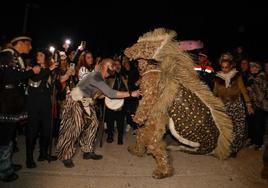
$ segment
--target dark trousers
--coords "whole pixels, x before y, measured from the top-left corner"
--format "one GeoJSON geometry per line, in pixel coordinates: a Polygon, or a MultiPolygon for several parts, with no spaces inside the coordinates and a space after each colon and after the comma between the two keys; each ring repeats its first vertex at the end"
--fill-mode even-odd
{"type": "Polygon", "coordinates": [[[251,142],[256,145],[259,146],[263,145],[263,141],[265,132],[265,126],[266,112],[263,110],[257,107],[255,110],[254,114],[251,117],[249,131],[250,134],[249,135],[251,138],[251,142]]]}
{"type": "Polygon", "coordinates": [[[264,151],[263,156],[263,166],[261,174],[262,178],[268,179],[268,144],[267,144],[264,151]]]}
{"type": "Polygon", "coordinates": [[[4,145],[0,145],[0,179],[2,179],[14,173],[14,169],[12,167],[12,150],[13,152],[12,142],[8,143],[10,144],[4,145]]]}
{"type": "Polygon", "coordinates": [[[18,124],[14,123],[7,123],[1,122],[0,125],[0,145],[8,145],[12,140],[14,136],[16,129],[16,125],[18,124]]]}
{"type": "Polygon", "coordinates": [[[133,117],[135,114],[136,110],[138,106],[139,100],[138,98],[130,98],[125,100],[126,104],[126,118],[127,122],[131,127],[134,130],[138,128],[138,124],[133,121],[133,117]]]}
{"type": "Polygon", "coordinates": [[[51,101],[50,96],[42,95],[41,96],[35,95],[29,96],[27,107],[28,109],[28,124],[26,128],[26,148],[27,156],[32,155],[37,137],[40,136],[39,142],[40,148],[40,154],[46,155],[48,151],[49,141],[51,129],[51,120],[52,116],[51,107],[51,101]]]}
{"type": "Polygon", "coordinates": [[[118,134],[118,140],[122,141],[123,140],[124,128],[125,111],[124,110],[118,111],[114,111],[106,108],[106,114],[107,131],[108,135],[113,135],[114,129],[114,122],[116,122],[118,134]]]}
{"type": "Polygon", "coordinates": [[[0,179],[4,178],[9,175],[13,173],[14,173],[14,171],[12,167],[12,153],[13,149],[12,144],[12,140],[14,133],[16,129],[16,123],[5,123],[1,122],[0,125],[0,179]]]}
{"type": "Polygon", "coordinates": [[[133,121],[133,117],[131,117],[135,114],[131,113],[128,113],[127,111],[126,116],[126,120],[129,125],[130,125],[133,130],[136,130],[138,128],[138,124],[133,121]]]}

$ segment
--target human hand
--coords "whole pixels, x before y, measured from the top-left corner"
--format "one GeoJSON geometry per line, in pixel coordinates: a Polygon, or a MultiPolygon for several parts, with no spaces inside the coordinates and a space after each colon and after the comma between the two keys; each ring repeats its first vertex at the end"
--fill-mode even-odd
{"type": "Polygon", "coordinates": [[[50,67],[49,68],[51,71],[58,67],[58,63],[54,61],[52,61],[50,67]]]}
{"type": "Polygon", "coordinates": [[[33,68],[31,66],[27,66],[26,69],[26,71],[31,70],[33,68]]]}
{"type": "Polygon", "coordinates": [[[74,76],[75,74],[75,69],[74,69],[70,67],[67,69],[66,75],[67,73],[70,77],[71,75],[74,76]]]}
{"type": "Polygon", "coordinates": [[[78,49],[82,51],[85,50],[86,46],[86,41],[81,41],[80,45],[79,45],[78,49]]]}
{"type": "Polygon", "coordinates": [[[142,95],[142,93],[140,89],[137,90],[132,92],[131,91],[131,96],[129,97],[140,97],[138,96],[142,95]]]}
{"type": "Polygon", "coordinates": [[[139,86],[141,82],[141,79],[140,79],[134,83],[136,84],[134,85],[139,86]]]}
{"type": "Polygon", "coordinates": [[[41,70],[41,67],[39,66],[34,66],[32,69],[34,73],[35,74],[39,74],[41,70]]]}

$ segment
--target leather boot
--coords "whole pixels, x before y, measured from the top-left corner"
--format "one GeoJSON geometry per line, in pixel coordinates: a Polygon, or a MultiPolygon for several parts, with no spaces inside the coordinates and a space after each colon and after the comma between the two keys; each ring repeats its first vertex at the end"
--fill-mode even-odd
{"type": "Polygon", "coordinates": [[[112,133],[108,133],[108,136],[106,141],[108,142],[106,143],[112,143],[113,141],[113,134],[112,133]]]}
{"type": "Polygon", "coordinates": [[[63,163],[66,168],[73,168],[74,166],[74,164],[72,160],[70,159],[66,159],[68,160],[63,160],[63,163]]]}
{"type": "Polygon", "coordinates": [[[57,160],[57,157],[55,156],[49,156],[48,151],[48,142],[46,142],[42,140],[42,142],[40,139],[40,152],[39,156],[37,160],[40,161],[45,161],[45,160],[49,161],[53,161],[57,160]]]}
{"type": "Polygon", "coordinates": [[[88,152],[83,154],[83,159],[89,160],[87,159],[99,160],[103,158],[103,156],[101,155],[99,155],[94,152],[88,152]]]}
{"type": "Polygon", "coordinates": [[[118,135],[118,145],[123,145],[123,136],[122,135],[118,135]]]}
{"type": "Polygon", "coordinates": [[[35,144],[33,140],[28,138],[26,138],[26,167],[29,168],[36,168],[36,164],[33,158],[34,146],[35,144]]]}
{"type": "Polygon", "coordinates": [[[26,167],[29,168],[36,168],[36,164],[33,158],[33,146],[28,143],[26,146],[26,167]]]}
{"type": "Polygon", "coordinates": [[[13,173],[1,179],[1,181],[6,182],[11,182],[16,180],[20,177],[15,173],[13,173]]]}

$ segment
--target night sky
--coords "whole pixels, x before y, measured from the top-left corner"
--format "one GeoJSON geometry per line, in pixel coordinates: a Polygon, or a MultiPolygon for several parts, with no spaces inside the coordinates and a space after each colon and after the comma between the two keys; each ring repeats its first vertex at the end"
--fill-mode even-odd
{"type": "MultiPolygon", "coordinates": [[[[122,4],[102,1],[100,0],[95,3],[78,0],[58,3],[46,1],[30,1],[27,24],[26,33],[33,38],[33,47],[46,47],[52,44],[60,47],[65,38],[70,38],[73,42],[73,46],[77,47],[81,40],[87,40],[87,47],[96,53],[107,56],[118,53],[126,47],[134,43],[141,34],[157,27],[164,27],[175,30],[178,34],[178,40],[202,40],[211,57],[217,57],[222,52],[233,49],[236,45],[243,45],[251,57],[257,59],[264,59],[268,57],[267,48],[268,39],[267,35],[268,31],[267,27],[268,17],[266,6],[261,4],[245,2],[233,4],[227,1],[218,1],[214,3],[201,1],[185,1],[165,0],[161,4],[155,3],[151,4],[138,1],[128,1],[122,4]]],[[[10,3],[1,6],[2,11],[0,11],[1,21],[0,33],[2,42],[16,34],[22,33],[23,29],[25,6],[25,2],[21,1],[18,3],[10,3]]]]}

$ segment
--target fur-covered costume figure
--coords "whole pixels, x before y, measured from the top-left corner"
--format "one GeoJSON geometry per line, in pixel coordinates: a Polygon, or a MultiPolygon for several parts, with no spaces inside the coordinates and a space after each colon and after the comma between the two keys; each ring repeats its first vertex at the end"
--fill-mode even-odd
{"type": "Polygon", "coordinates": [[[138,42],[131,47],[125,50],[126,56],[139,61],[139,71],[142,76],[141,85],[140,85],[143,95],[133,120],[141,126],[138,130],[137,134],[136,143],[128,148],[129,152],[138,156],[143,156],[146,151],[154,156],[157,166],[153,173],[153,178],[163,178],[173,175],[173,169],[169,161],[163,137],[168,128],[174,137],[185,146],[175,146],[171,149],[178,149],[189,153],[202,154],[212,154],[221,159],[225,159],[229,156],[231,151],[230,147],[233,137],[231,120],[226,114],[223,103],[212,94],[207,87],[200,80],[194,69],[194,64],[189,55],[182,51],[175,40],[176,32],[161,28],[145,34],[139,38],[138,42]]]}

